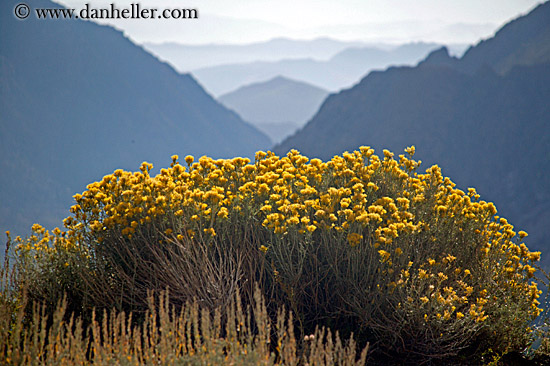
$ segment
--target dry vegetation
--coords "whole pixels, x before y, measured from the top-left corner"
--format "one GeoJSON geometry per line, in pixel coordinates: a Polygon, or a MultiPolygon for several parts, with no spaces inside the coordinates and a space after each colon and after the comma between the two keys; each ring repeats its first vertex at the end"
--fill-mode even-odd
{"type": "Polygon", "coordinates": [[[3,273],[1,358],[7,364],[91,363],[102,364],[260,364],[341,365],[364,364],[369,349],[369,363],[498,363],[505,354],[530,352],[535,338],[543,340],[539,353],[547,352],[547,339],[533,328],[533,321],[541,314],[539,285],[535,277],[539,252],[531,252],[522,242],[527,233],[515,229],[472,189],[462,192],[434,166],[419,174],[420,162],[413,160],[414,147],[396,160],[388,150],[381,159],[367,146],[328,161],[310,160],[294,150],[283,158],[259,151],[254,162],[242,158],[218,159],[185,157],[185,167],[174,155],[171,167],[151,177],[151,166],[145,162],[138,172],[115,171],[79,194],[63,229],[48,231],[36,224],[30,237],[11,239],[15,264],[3,273]]]}

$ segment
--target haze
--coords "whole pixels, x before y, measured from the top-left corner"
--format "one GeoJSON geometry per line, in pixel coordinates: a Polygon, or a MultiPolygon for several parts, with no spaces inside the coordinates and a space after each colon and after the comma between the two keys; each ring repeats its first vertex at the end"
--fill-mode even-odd
{"type": "MultiPolygon", "coordinates": [[[[238,44],[263,41],[279,37],[298,39],[311,39],[321,37],[328,37],[341,40],[393,43],[402,43],[414,41],[427,41],[443,43],[476,43],[479,39],[490,37],[498,27],[514,17],[528,12],[542,1],[532,0],[415,0],[301,0],[185,0],[142,0],[138,2],[144,7],[167,8],[195,8],[199,10],[199,20],[119,20],[101,21],[124,31],[126,35],[138,43],[149,42],[175,42],[187,44],[227,43],[238,44]]],[[[62,0],[56,1],[68,7],[79,8],[90,2],[92,7],[101,7],[114,3],[120,7],[128,6],[131,2],[127,1],[95,0],[62,0]]]]}

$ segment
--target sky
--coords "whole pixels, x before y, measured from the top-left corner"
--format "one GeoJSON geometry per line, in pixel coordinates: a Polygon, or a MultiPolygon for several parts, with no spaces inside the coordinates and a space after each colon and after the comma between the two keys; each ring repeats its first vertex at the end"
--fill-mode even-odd
{"type": "Polygon", "coordinates": [[[106,7],[113,3],[120,8],[128,7],[132,3],[139,3],[142,8],[150,7],[159,9],[170,8],[198,9],[199,19],[110,20],[100,22],[113,25],[137,43],[150,42],[176,42],[184,44],[243,44],[263,41],[275,38],[311,39],[325,37],[349,41],[400,43],[415,41],[427,41],[443,43],[475,43],[481,39],[491,37],[497,29],[508,21],[533,9],[542,0],[125,0],[55,0],[70,8],[81,8],[87,3],[96,8],[106,7]]]}

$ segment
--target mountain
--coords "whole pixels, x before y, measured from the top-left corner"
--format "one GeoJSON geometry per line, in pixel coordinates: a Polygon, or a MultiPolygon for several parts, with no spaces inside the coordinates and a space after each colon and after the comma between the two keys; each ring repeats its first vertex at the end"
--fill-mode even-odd
{"type": "Polygon", "coordinates": [[[350,47],[340,52],[326,61],[311,58],[287,59],[276,61],[262,61],[247,63],[229,64],[192,70],[192,73],[207,90],[217,96],[228,92],[241,86],[270,79],[279,75],[289,78],[306,82],[333,91],[350,86],[355,83],[363,76],[373,69],[383,69],[391,65],[411,65],[417,63],[431,51],[441,46],[434,43],[414,43],[388,49],[376,47],[350,47]]]}
{"type": "MultiPolygon", "coordinates": [[[[74,194],[83,191],[87,184],[118,168],[136,170],[144,160],[158,167],[170,165],[172,154],[200,156],[204,154],[217,157],[253,156],[255,151],[271,146],[269,138],[216,101],[188,74],[179,74],[170,67],[134,44],[113,28],[81,20],[39,20],[32,14],[25,20],[17,20],[13,14],[16,1],[8,0],[0,4],[0,171],[0,228],[2,233],[8,229],[18,234],[27,234],[32,224],[38,222],[50,227],[61,224],[61,219],[66,216],[74,194]]],[[[29,7],[56,8],[61,7],[49,1],[27,0],[29,7]]]]}
{"type": "Polygon", "coordinates": [[[268,41],[245,44],[220,44],[190,45],[171,42],[161,43],[144,43],[144,47],[156,55],[172,64],[179,72],[187,72],[196,69],[226,64],[247,63],[258,61],[274,61],[284,59],[311,58],[318,60],[327,60],[339,52],[349,47],[355,47],[366,46],[361,42],[350,42],[340,41],[328,38],[319,38],[311,40],[296,40],[284,38],[276,38],[268,41]]]}
{"type": "Polygon", "coordinates": [[[284,77],[278,76],[270,80],[263,82],[251,84],[240,88],[232,92],[222,95],[218,99],[222,104],[235,111],[245,120],[251,123],[270,137],[273,142],[280,142],[284,138],[288,136],[304,125],[317,111],[319,107],[328,94],[328,91],[306,83],[295,81],[284,77]]]}
{"type": "Polygon", "coordinates": [[[499,74],[504,74],[517,65],[536,65],[550,62],[550,31],[548,3],[545,3],[527,16],[517,18],[498,31],[494,37],[484,41],[466,51],[457,67],[461,70],[470,73],[475,72],[480,65],[487,64],[499,74]]]}
{"type": "Polygon", "coordinates": [[[422,160],[425,169],[435,162],[462,188],[475,187],[484,199],[495,202],[500,214],[519,228],[528,232],[527,242],[533,249],[542,250],[545,266],[550,267],[550,246],[547,239],[550,221],[550,1],[540,5],[530,13],[511,22],[500,29],[493,38],[486,40],[471,48],[461,58],[451,57],[445,48],[436,50],[415,67],[393,67],[383,71],[372,72],[354,87],[328,97],[318,112],[302,129],[273,149],[280,155],[294,147],[306,155],[327,158],[362,145],[370,145],[380,153],[384,148],[400,154],[406,146],[415,145],[418,159],[422,160]]]}

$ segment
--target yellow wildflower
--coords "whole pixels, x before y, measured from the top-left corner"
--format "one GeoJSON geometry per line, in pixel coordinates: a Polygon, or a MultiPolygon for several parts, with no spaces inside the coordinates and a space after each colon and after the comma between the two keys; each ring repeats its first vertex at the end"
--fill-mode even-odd
{"type": "Polygon", "coordinates": [[[357,233],[350,233],[349,235],[348,233],[347,239],[349,243],[352,247],[355,246],[360,243],[360,242],[363,237],[363,236],[357,233]]]}
{"type": "Polygon", "coordinates": [[[378,252],[381,258],[381,261],[384,262],[388,261],[388,260],[390,257],[390,253],[384,250],[379,250],[378,252]]]}
{"type": "Polygon", "coordinates": [[[529,235],[524,231],[520,231],[519,230],[518,235],[520,239],[521,240],[529,235]]]}
{"type": "Polygon", "coordinates": [[[318,228],[314,225],[308,225],[307,228],[308,231],[311,232],[315,231],[318,228]]]}

